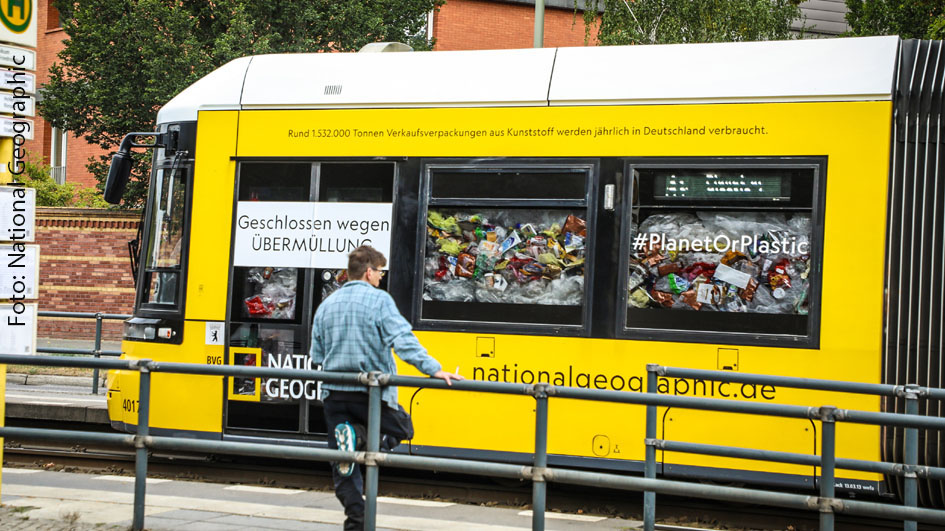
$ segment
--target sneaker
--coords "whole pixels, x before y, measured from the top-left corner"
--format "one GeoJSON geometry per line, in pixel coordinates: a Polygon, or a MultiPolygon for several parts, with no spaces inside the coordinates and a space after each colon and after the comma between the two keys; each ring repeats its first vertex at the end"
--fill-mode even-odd
{"type": "MultiPolygon", "coordinates": [[[[334,433],[338,450],[349,452],[355,451],[358,442],[356,433],[352,425],[347,422],[338,424],[335,428],[334,433]]],[[[350,462],[340,462],[335,465],[338,472],[341,477],[349,477],[353,472],[356,463],[350,462]]]]}

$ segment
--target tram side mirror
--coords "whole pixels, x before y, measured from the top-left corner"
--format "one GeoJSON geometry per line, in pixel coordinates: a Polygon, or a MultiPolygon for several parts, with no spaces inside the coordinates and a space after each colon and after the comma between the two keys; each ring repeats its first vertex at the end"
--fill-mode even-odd
{"type": "Polygon", "coordinates": [[[105,186],[104,197],[105,201],[111,204],[117,204],[121,201],[129,179],[131,168],[132,160],[130,152],[119,150],[112,158],[105,186]]]}
{"type": "Polygon", "coordinates": [[[125,135],[119,147],[118,152],[113,155],[105,185],[104,198],[109,204],[117,204],[121,201],[129,179],[132,164],[131,147],[151,148],[164,146],[164,135],[154,132],[134,132],[125,135]],[[155,143],[145,144],[134,142],[137,137],[155,137],[155,143]]]}

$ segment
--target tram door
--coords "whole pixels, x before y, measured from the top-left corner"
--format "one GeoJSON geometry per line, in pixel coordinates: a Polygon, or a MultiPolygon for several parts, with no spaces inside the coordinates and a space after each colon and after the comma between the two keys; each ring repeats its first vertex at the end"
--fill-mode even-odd
{"type": "MultiPolygon", "coordinates": [[[[321,302],[346,281],[346,256],[352,249],[365,242],[389,241],[396,165],[388,162],[344,162],[242,162],[238,167],[229,303],[227,363],[235,365],[302,369],[314,369],[309,358],[310,330],[313,314],[321,302]]],[[[316,383],[290,379],[228,378],[226,384],[225,433],[229,438],[266,436],[290,439],[317,439],[326,432],[316,383]]],[[[388,289],[385,278],[380,288],[388,289]]]]}

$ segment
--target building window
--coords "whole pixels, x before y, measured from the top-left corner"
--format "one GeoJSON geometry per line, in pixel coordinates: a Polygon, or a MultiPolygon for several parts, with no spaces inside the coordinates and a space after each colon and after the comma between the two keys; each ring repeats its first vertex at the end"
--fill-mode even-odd
{"type": "Polygon", "coordinates": [[[50,170],[52,177],[57,184],[64,184],[66,180],[67,141],[67,131],[55,127],[51,129],[50,170]]]}
{"type": "Polygon", "coordinates": [[[47,13],[46,30],[48,31],[62,28],[63,24],[62,25],[63,20],[60,12],[53,4],[51,0],[50,0],[47,6],[47,13]]]}

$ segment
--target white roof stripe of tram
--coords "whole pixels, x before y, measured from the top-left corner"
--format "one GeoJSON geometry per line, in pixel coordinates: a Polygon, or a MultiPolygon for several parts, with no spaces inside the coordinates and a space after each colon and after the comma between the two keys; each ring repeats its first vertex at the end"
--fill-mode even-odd
{"type": "Polygon", "coordinates": [[[598,104],[654,104],[752,102],[890,100],[899,42],[898,37],[855,38],[679,45],[620,46],[471,51],[326,54],[274,54],[233,60],[181,92],[158,112],[158,123],[196,120],[198,110],[229,109],[291,109],[581,105],[598,104]],[[340,92],[326,91],[327,86],[341,86],[340,92]]]}

